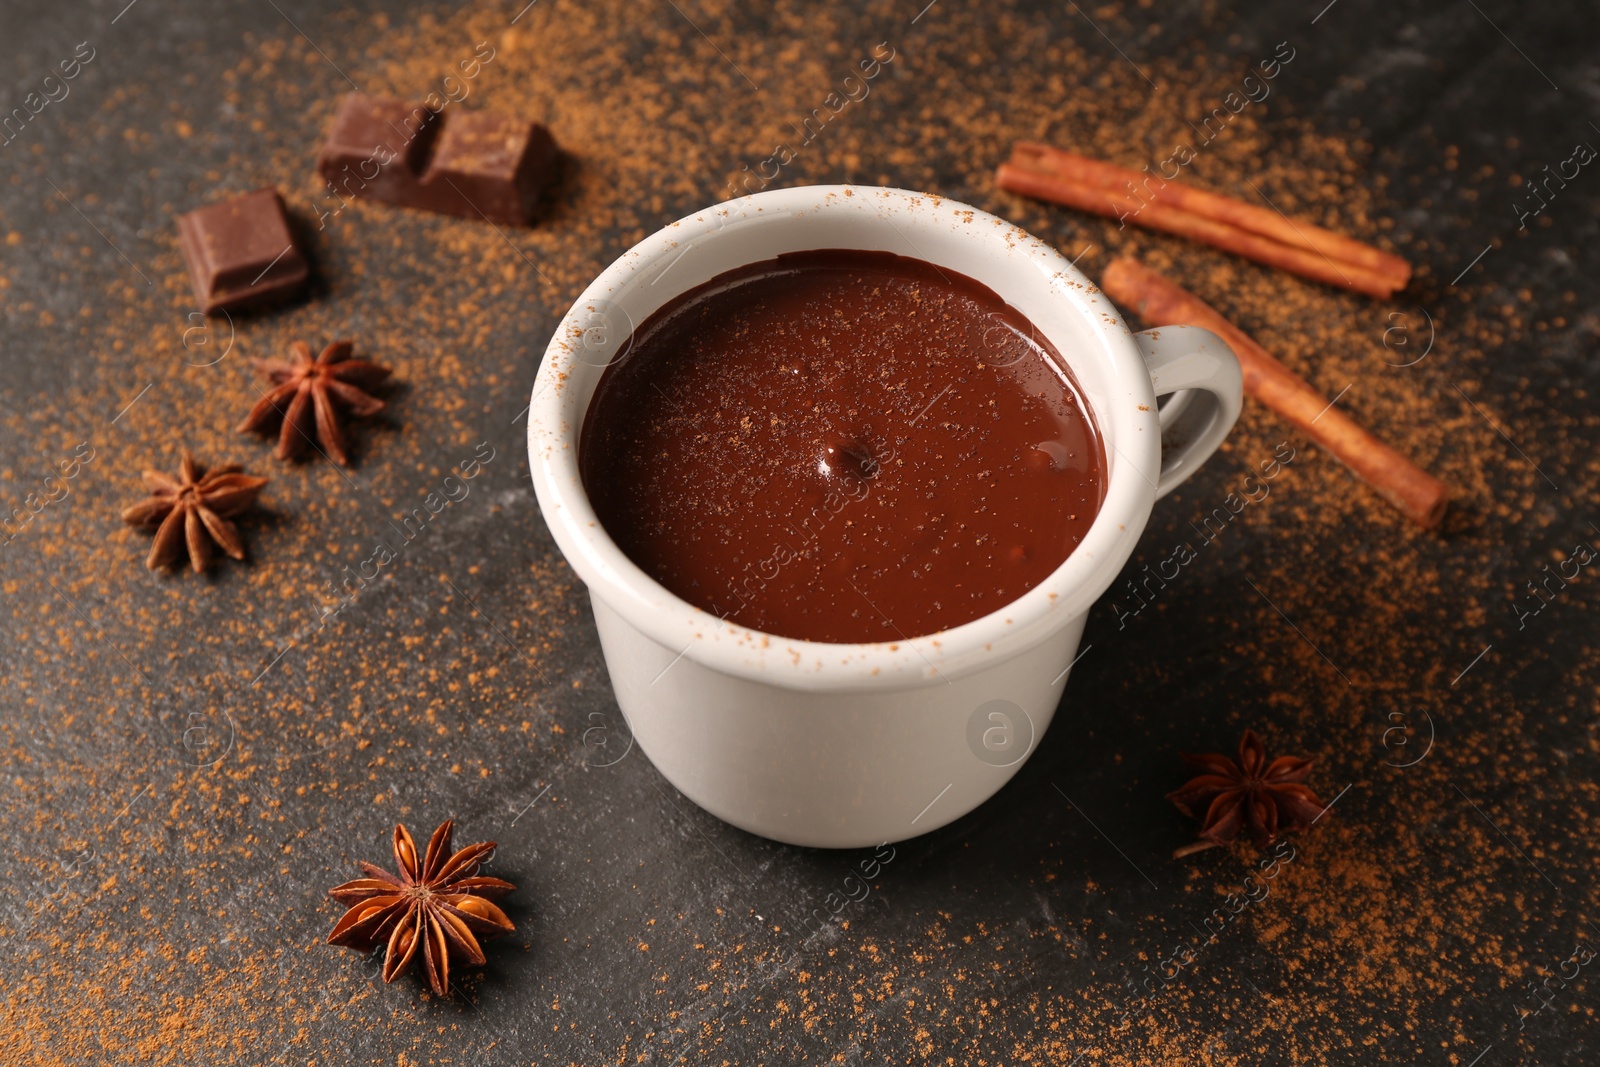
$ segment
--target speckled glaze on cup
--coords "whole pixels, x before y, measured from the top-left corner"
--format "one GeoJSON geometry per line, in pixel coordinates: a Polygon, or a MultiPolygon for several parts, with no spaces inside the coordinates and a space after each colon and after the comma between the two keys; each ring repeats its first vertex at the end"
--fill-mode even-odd
{"type": "Polygon", "coordinates": [[[1089,610],[1126,563],[1157,498],[1180,483],[1213,452],[1236,421],[1242,398],[1239,363],[1211,332],[1179,326],[1134,335],[1100,292],[1057,251],[1013,225],[961,203],[898,189],[816,186],[764,192],[711,207],[663,228],[625,253],[590,285],[559,325],[537,376],[528,415],[529,464],[541,510],[562,552],[589,588],[599,637],[617,700],[640,748],[679,790],[711,813],[750,832],[802,846],[853,847],[906,839],[957,819],[996,792],[1021,766],[1056,712],[1089,610]],[[1069,363],[1103,435],[1107,460],[1105,501],[1082,543],[1045,581],[999,611],[947,631],[891,643],[835,644],[793,640],[729,624],[671,594],[626,558],[602,529],[583,490],[576,456],[581,425],[604,366],[626,350],[634,327],[677,296],[725,271],[792,251],[829,248],[889,251],[958,271],[989,287],[1032,322],[1069,363]],[[1179,393],[1158,411],[1157,397],[1179,393]]]}

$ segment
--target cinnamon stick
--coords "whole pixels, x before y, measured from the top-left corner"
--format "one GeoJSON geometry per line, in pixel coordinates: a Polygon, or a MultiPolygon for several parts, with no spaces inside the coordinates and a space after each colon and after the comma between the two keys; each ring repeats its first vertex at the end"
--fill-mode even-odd
{"type": "Polygon", "coordinates": [[[1195,325],[1210,330],[1230,345],[1241,363],[1245,391],[1273,409],[1332,454],[1414,522],[1426,528],[1437,527],[1447,510],[1448,487],[1362,428],[1205,302],[1134,260],[1125,256],[1112,261],[1102,279],[1101,288],[1113,301],[1136,312],[1146,323],[1195,325]]]}
{"type": "Polygon", "coordinates": [[[1019,142],[1013,146],[1012,165],[1038,171],[1047,171],[1076,182],[1121,190],[1137,211],[1139,199],[1162,203],[1302,249],[1334,261],[1365,268],[1389,280],[1396,291],[1408,285],[1412,269],[1405,259],[1304,220],[1291,219],[1278,211],[1191,187],[1164,177],[1111,164],[1038,143],[1019,142]]]}
{"type": "Polygon", "coordinates": [[[1395,291],[1394,281],[1366,267],[1331,260],[1318,253],[1291,246],[1213,219],[1158,202],[1146,203],[1142,209],[1107,187],[1082,184],[1052,173],[1030,170],[1008,163],[998,167],[997,182],[1003,189],[1113,218],[1120,218],[1139,226],[1193,239],[1270,266],[1339,287],[1387,300],[1395,291]]]}

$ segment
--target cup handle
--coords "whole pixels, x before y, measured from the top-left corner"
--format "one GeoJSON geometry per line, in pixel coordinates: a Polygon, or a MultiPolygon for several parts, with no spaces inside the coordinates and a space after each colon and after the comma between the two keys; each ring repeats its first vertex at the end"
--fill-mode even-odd
{"type": "Polygon", "coordinates": [[[1212,455],[1235,424],[1242,406],[1243,386],[1239,362],[1227,344],[1210,331],[1195,326],[1166,326],[1135,334],[1158,398],[1176,393],[1159,412],[1163,458],[1155,494],[1158,499],[1178,486],[1212,455]]]}

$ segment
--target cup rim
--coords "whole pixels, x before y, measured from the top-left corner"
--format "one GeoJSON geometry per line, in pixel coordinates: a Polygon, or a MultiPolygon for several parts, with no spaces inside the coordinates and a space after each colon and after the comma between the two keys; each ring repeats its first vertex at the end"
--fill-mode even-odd
{"type": "MultiPolygon", "coordinates": [[[[678,659],[688,658],[728,675],[795,689],[863,692],[943,684],[1037,645],[1089,610],[1125,565],[1153,507],[1160,464],[1160,432],[1153,386],[1138,345],[1114,306],[1065,256],[1018,226],[965,204],[932,194],[885,187],[818,185],[764,191],[710,206],[663,227],[622,254],[585,289],[557,326],[538,372],[528,408],[529,466],[542,514],[563,554],[593,595],[678,659]],[[1032,589],[995,611],[945,631],[882,642],[838,643],[806,641],[754,630],[724,620],[674,595],[627,558],[603,529],[583,490],[577,459],[579,434],[593,392],[580,347],[585,314],[624,296],[666,258],[683,259],[685,245],[710,240],[731,225],[783,224],[798,214],[841,211],[886,220],[892,230],[953,224],[970,231],[975,241],[1002,242],[1024,280],[1045,284],[1069,302],[1100,344],[1095,354],[1064,346],[1041,326],[1074,371],[1089,358],[1104,360],[1113,392],[1096,396],[1084,391],[1106,448],[1106,487],[1099,511],[1082,541],[1059,567],[1032,589]]],[[[682,274],[638,322],[680,294],[722,272],[682,274]]],[[[910,252],[902,253],[967,273],[962,266],[910,252]]],[[[1010,304],[1006,289],[977,278],[1010,304]]],[[[589,377],[597,381],[601,365],[588,365],[589,377]]],[[[745,262],[776,257],[776,250],[745,262]]],[[[833,242],[815,247],[851,247],[833,242]]]]}

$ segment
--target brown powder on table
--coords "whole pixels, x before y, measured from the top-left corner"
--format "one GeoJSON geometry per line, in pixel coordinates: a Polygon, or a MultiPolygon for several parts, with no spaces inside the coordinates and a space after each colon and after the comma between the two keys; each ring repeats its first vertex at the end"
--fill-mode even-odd
{"type": "MultiPolygon", "coordinates": [[[[67,396],[9,397],[0,425],[48,463],[90,439],[98,458],[13,544],[6,582],[16,701],[52,726],[42,738],[0,723],[14,784],[0,804],[36,848],[40,895],[3,923],[25,961],[0,999],[0,1060],[37,1064],[253,1062],[264,1047],[323,1064],[347,1057],[329,1034],[355,1027],[410,1063],[441,1062],[472,1037],[471,1012],[445,1025],[403,991],[373,991],[350,958],[317,945],[333,915],[320,896],[353,857],[318,852],[372,807],[386,819],[417,815],[418,772],[493,775],[502,768],[486,742],[567,751],[539,697],[576,683],[560,667],[578,611],[576,581],[551,550],[525,560],[526,588],[490,601],[527,658],[506,656],[444,579],[485,603],[472,567],[422,543],[324,628],[319,592],[483,439],[500,449],[475,512],[445,513],[459,530],[514,508],[517,524],[534,522],[510,411],[497,397],[526,392],[548,332],[582,287],[629,243],[726,194],[726,182],[759,163],[879,40],[897,50],[866,99],[845,109],[773,182],[845,181],[931,189],[996,212],[1061,245],[1093,278],[1114,253],[1132,251],[1212,302],[1314,383],[1363,422],[1444,479],[1459,495],[1444,536],[1463,561],[1494,559],[1494,525],[1548,522],[1535,472],[1517,467],[1454,385],[1499,418],[1532,400],[1483,393],[1487,351],[1574,324],[1522,320],[1515,295],[1467,283],[1435,307],[1439,355],[1409,370],[1384,365],[1391,310],[1175,241],[998,193],[991,171],[1015,137],[1048,140],[1136,167],[1162,159],[1241,79],[1254,55],[1163,61],[1154,91],[1124,62],[1004,6],[940,7],[914,26],[884,3],[858,15],[779,5],[744,35],[732,10],[705,7],[701,24],[738,40],[739,75],[677,15],[612,4],[532,6],[514,27],[486,5],[449,20],[344,20],[339,64],[367,91],[423,96],[482,40],[496,47],[465,104],[545,119],[574,163],[544,222],[515,232],[361,203],[340,210],[312,240],[322,290],[315,300],[239,323],[229,356],[210,367],[222,337],[184,347],[191,298],[168,219],[208,199],[273,183],[303,222],[327,205],[311,159],[343,81],[290,29],[247,40],[212,112],[188,112],[152,83],[118,85],[84,122],[83,137],[117,144],[131,167],[186,167],[192,193],[180,203],[82,201],[84,210],[144,219],[150,289],[128,273],[81,306],[1,280],[11,321],[52,333],[52,348],[84,368],[67,396]],[[246,359],[337,336],[397,370],[391,418],[357,428],[356,488],[323,462],[288,469],[232,428],[257,394],[246,359]],[[214,581],[153,579],[140,568],[147,541],[115,521],[145,466],[175,468],[179,444],[273,478],[246,532],[253,560],[214,581]],[[165,691],[204,694],[239,724],[228,759],[212,770],[180,767],[158,715],[165,691]],[[275,885],[236,884],[231,865],[270,852],[282,857],[275,885]],[[1522,493],[1507,501],[1492,494],[1485,463],[1507,464],[1522,493]],[[54,812],[73,805],[82,835],[56,854],[54,812]],[[98,914],[139,915],[144,936],[113,933],[98,914]],[[318,784],[286,787],[283,773],[298,761],[318,768],[318,784]],[[290,642],[294,650],[257,689],[250,680],[290,642]],[[360,635],[383,636],[365,659],[347,654],[360,635]],[[194,146],[189,158],[171,159],[172,135],[194,146]],[[438,743],[406,740],[420,720],[438,743]]],[[[779,1042],[791,1026],[837,1050],[895,1033],[921,1056],[1059,1063],[1089,1049],[1104,1063],[1320,1062],[1330,1049],[1358,1052],[1375,1032],[1419,1030],[1426,1002],[1495,981],[1485,963],[1513,955],[1490,919],[1508,914],[1507,889],[1429,885],[1427,848],[1404,831],[1382,838],[1371,828],[1443,825],[1497,849],[1485,827],[1460,816],[1441,760],[1415,767],[1398,786],[1370,749],[1395,677],[1446,688],[1453,670],[1421,635],[1431,628],[1484,621],[1510,591],[1470,580],[1447,603],[1427,556],[1433,537],[1413,530],[1324,456],[1302,450],[1254,521],[1272,524],[1272,548],[1250,567],[1310,633],[1335,633],[1360,689],[1348,690],[1268,617],[1210,622],[1281,691],[1266,708],[1239,708],[1237,721],[1310,746],[1320,787],[1355,782],[1347,813],[1316,831],[1269,900],[1227,935],[1270,952],[1292,978],[1257,999],[1217,953],[1165,991],[1127,1034],[1107,1033],[1127,995],[1111,976],[1079,989],[1050,988],[1037,959],[1047,949],[1090,960],[1128,952],[1097,931],[1096,885],[1057,852],[1033,876],[1040,885],[1069,879],[1085,906],[1018,934],[931,916],[921,938],[885,940],[865,918],[790,969],[783,939],[747,946],[732,919],[701,917],[691,951],[657,947],[662,1028],[714,1057],[733,1035],[779,1042]],[[1215,1047],[1195,1015],[1234,1029],[1232,1052],[1215,1047]],[[1445,931],[1471,958],[1441,955],[1445,931]]],[[[1360,138],[1302,123],[1290,64],[1266,105],[1247,107],[1190,167],[1190,180],[1246,197],[1245,175],[1285,210],[1440,264],[1386,221],[1417,194],[1374,187],[1360,138]]],[[[1459,728],[1451,744],[1474,778],[1525,787],[1534,773],[1493,733],[1459,728]]],[[[1219,461],[1249,465],[1290,434],[1270,413],[1250,404],[1219,461]]],[[[1244,853],[1173,872],[1203,915],[1242,878],[1244,853]]],[[[1097,7],[1094,17],[1124,41],[1155,37],[1150,11],[1097,7]]],[[[1416,1048],[1458,1063],[1468,1034],[1417,1034],[1416,1048]]],[[[552,1027],[551,1054],[585,1040],[586,1022],[563,1018],[552,1027]]],[[[103,254],[88,238],[57,253],[63,274],[103,254]]],[[[1596,460],[1569,456],[1552,475],[1593,486],[1596,460]]],[[[1185,517],[1215,503],[1190,486],[1162,506],[1185,517]]],[[[33,490],[31,467],[0,471],[7,501],[33,490]]],[[[1162,750],[1193,742],[1178,726],[1145,727],[1162,750]]],[[[1189,936],[1164,916],[1143,917],[1156,942],[1189,936]]],[[[1506,175],[1460,175],[1466,193],[1503,188],[1506,175]]],[[[23,219],[0,219],[9,247],[29,244],[23,219]]],[[[645,1055],[644,1036],[611,1050],[617,1063],[645,1055]]],[[[1598,663],[1574,670],[1572,691],[1592,690],[1598,663]]],[[[1173,782],[1129,780],[1128,789],[1160,793],[1173,782]]],[[[1552,436],[1594,430],[1548,420],[1552,436]]],[[[1472,213],[1467,202],[1421,209],[1472,213]]]]}

